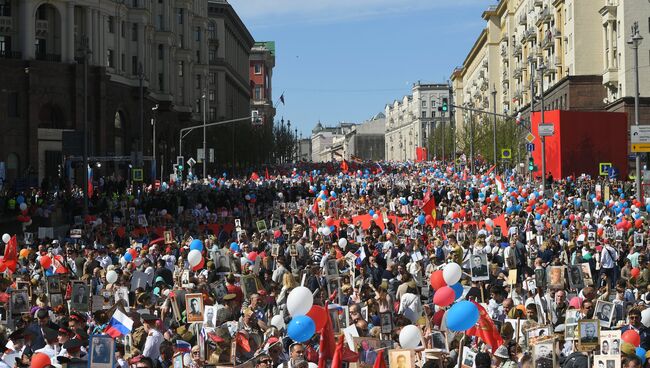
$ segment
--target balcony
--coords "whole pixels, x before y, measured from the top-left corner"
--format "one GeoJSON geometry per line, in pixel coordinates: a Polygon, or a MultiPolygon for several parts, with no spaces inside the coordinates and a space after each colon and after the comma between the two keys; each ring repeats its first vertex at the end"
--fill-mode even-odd
{"type": "Polygon", "coordinates": [[[522,50],[522,46],[518,43],[513,46],[513,55],[520,55],[522,50]]]}
{"type": "Polygon", "coordinates": [[[8,33],[13,32],[13,18],[11,17],[0,16],[0,32],[3,32],[8,33]]]}
{"type": "Polygon", "coordinates": [[[534,6],[541,6],[539,7],[543,6],[543,0],[535,0],[534,2],[534,6]]]}
{"type": "Polygon", "coordinates": [[[537,33],[535,29],[532,27],[527,29],[526,30],[523,35],[523,39],[527,41],[535,41],[537,37],[537,33]]]}
{"type": "Polygon", "coordinates": [[[37,20],[36,23],[36,36],[43,36],[47,35],[49,27],[49,24],[47,20],[37,20]]]}
{"type": "Polygon", "coordinates": [[[36,60],[46,61],[53,62],[61,62],[61,55],[59,54],[51,54],[41,53],[37,52],[35,56],[36,60]]]}
{"type": "Polygon", "coordinates": [[[548,23],[553,20],[553,15],[548,7],[541,11],[540,17],[543,23],[548,23]]]}
{"type": "Polygon", "coordinates": [[[513,73],[513,77],[517,79],[520,79],[522,75],[523,70],[522,65],[521,63],[517,63],[515,66],[513,73]]]}
{"type": "Polygon", "coordinates": [[[520,14],[519,19],[519,25],[526,25],[527,23],[527,14],[520,14]]]}
{"type": "Polygon", "coordinates": [[[556,67],[560,67],[562,66],[562,62],[560,57],[556,56],[552,59],[553,61],[553,65],[556,67]]]}
{"type": "Polygon", "coordinates": [[[502,74],[502,78],[506,80],[508,79],[508,70],[506,69],[504,69],[502,74]]]}
{"type": "Polygon", "coordinates": [[[618,84],[618,68],[612,67],[610,67],[605,70],[602,77],[603,79],[603,84],[617,86],[618,84]]]}
{"type": "Polygon", "coordinates": [[[551,28],[551,32],[553,37],[559,39],[561,38],[561,32],[556,27],[552,27],[554,28],[551,28]]]}
{"type": "Polygon", "coordinates": [[[507,57],[507,47],[504,45],[501,46],[501,51],[500,53],[502,57],[507,57]]]}
{"type": "Polygon", "coordinates": [[[22,57],[22,53],[17,51],[10,51],[6,50],[4,51],[0,51],[0,58],[11,59],[21,59],[22,57]]]}
{"type": "Polygon", "coordinates": [[[554,47],[554,39],[550,33],[544,37],[544,38],[542,42],[542,49],[546,50],[547,49],[554,47]]]}

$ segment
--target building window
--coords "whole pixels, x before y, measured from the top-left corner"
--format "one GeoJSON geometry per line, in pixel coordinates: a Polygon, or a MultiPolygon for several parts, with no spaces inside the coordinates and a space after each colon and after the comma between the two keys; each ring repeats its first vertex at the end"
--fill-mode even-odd
{"type": "Polygon", "coordinates": [[[133,23],[132,26],[132,41],[138,41],[138,25],[137,23],[133,23]]]}
{"type": "Polygon", "coordinates": [[[196,74],[195,81],[196,79],[195,86],[196,84],[196,89],[201,89],[201,76],[200,74],[196,74]]]}
{"type": "Polygon", "coordinates": [[[11,50],[11,37],[7,36],[0,36],[0,56],[4,56],[9,54],[11,50]]]}
{"type": "Polygon", "coordinates": [[[114,67],[114,53],[112,49],[108,49],[107,52],[107,59],[106,61],[107,67],[114,67]]]}
{"type": "Polygon", "coordinates": [[[426,108],[427,106],[427,102],[426,100],[422,100],[421,102],[421,106],[422,108],[426,108]]]}
{"type": "Polygon", "coordinates": [[[212,121],[216,120],[216,109],[214,107],[210,107],[209,110],[209,120],[212,121]]]}
{"type": "Polygon", "coordinates": [[[19,117],[18,98],[18,93],[16,92],[9,92],[7,95],[7,116],[10,117],[19,117]]]}
{"type": "Polygon", "coordinates": [[[125,22],[121,22],[121,37],[123,38],[127,37],[125,36],[126,34],[126,24],[125,22]]]}
{"type": "Polygon", "coordinates": [[[254,88],[254,99],[259,101],[260,100],[262,99],[262,89],[260,85],[256,85],[254,88]]]}
{"type": "Polygon", "coordinates": [[[137,75],[138,73],[138,60],[137,56],[132,56],[131,64],[131,70],[133,75],[137,75]]]}
{"type": "Polygon", "coordinates": [[[216,73],[212,72],[210,72],[209,76],[210,80],[210,84],[213,85],[217,84],[216,83],[216,73]]]}
{"type": "Polygon", "coordinates": [[[202,41],[201,40],[201,27],[196,27],[195,32],[195,40],[198,42],[202,41]]]}
{"type": "Polygon", "coordinates": [[[126,66],[125,55],[123,52],[121,55],[121,70],[124,72],[126,70],[126,66]]]}
{"type": "Polygon", "coordinates": [[[164,90],[164,74],[162,73],[158,73],[158,82],[159,90],[162,91],[164,90]]]}
{"type": "Polygon", "coordinates": [[[158,47],[158,59],[160,60],[164,60],[164,46],[161,44],[159,44],[158,47]]]}
{"type": "Polygon", "coordinates": [[[114,32],[114,18],[113,16],[109,16],[108,19],[108,29],[109,33],[113,34],[114,32]]]}
{"type": "Polygon", "coordinates": [[[178,8],[177,16],[177,20],[178,24],[183,24],[184,13],[184,9],[182,8],[178,8]]]}
{"type": "Polygon", "coordinates": [[[421,113],[421,117],[424,118],[428,117],[427,116],[427,112],[426,111],[422,111],[421,113]]]}
{"type": "Polygon", "coordinates": [[[196,50],[196,59],[199,64],[201,60],[201,55],[200,50],[196,50]]]}
{"type": "Polygon", "coordinates": [[[217,35],[216,26],[214,22],[209,22],[208,24],[208,28],[209,38],[212,39],[216,39],[217,37],[217,35]]]}
{"type": "Polygon", "coordinates": [[[257,74],[261,74],[262,72],[262,68],[261,64],[255,64],[254,67],[254,73],[257,74]]]}
{"type": "Polygon", "coordinates": [[[211,62],[215,62],[217,58],[217,50],[216,46],[211,45],[209,48],[209,61],[211,62]]]}
{"type": "Polygon", "coordinates": [[[163,29],[163,19],[164,19],[162,14],[159,14],[156,19],[156,28],[159,32],[160,31],[163,29]]]}
{"type": "Polygon", "coordinates": [[[209,100],[210,102],[214,102],[215,100],[215,90],[210,90],[209,93],[209,100]]]}
{"type": "Polygon", "coordinates": [[[183,77],[184,73],[184,61],[179,61],[178,64],[178,75],[179,77],[183,77]]]}
{"type": "Polygon", "coordinates": [[[0,0],[0,16],[7,17],[11,17],[11,0],[0,0]]]}

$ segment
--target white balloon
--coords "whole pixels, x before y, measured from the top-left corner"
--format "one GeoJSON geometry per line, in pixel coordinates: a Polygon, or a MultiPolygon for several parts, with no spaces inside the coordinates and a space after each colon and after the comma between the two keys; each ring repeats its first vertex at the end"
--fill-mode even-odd
{"type": "Polygon", "coordinates": [[[2,235],[2,240],[5,244],[9,242],[11,238],[11,236],[7,233],[6,233],[2,235]]]}
{"type": "Polygon", "coordinates": [[[322,230],[322,234],[325,236],[329,236],[331,233],[331,231],[329,227],[323,227],[322,230]]]}
{"type": "Polygon", "coordinates": [[[641,313],[641,321],[644,326],[649,327],[650,327],[650,308],[645,308],[641,313]]]}
{"type": "Polygon", "coordinates": [[[197,265],[201,262],[202,256],[200,251],[195,249],[196,250],[191,250],[188,254],[187,258],[189,263],[191,267],[195,267],[197,265]]]}
{"type": "Polygon", "coordinates": [[[313,295],[311,291],[307,288],[303,286],[299,286],[292,290],[289,295],[287,299],[287,310],[291,316],[305,315],[309,312],[313,305],[313,295]]]}
{"type": "Polygon", "coordinates": [[[339,247],[343,249],[347,246],[347,242],[348,243],[346,238],[340,238],[338,242],[339,247]]]}
{"type": "Polygon", "coordinates": [[[379,218],[379,215],[375,213],[373,216],[373,219],[376,220],[379,218]]]}
{"type": "Polygon", "coordinates": [[[106,273],[106,279],[109,284],[113,284],[117,281],[118,277],[117,273],[113,270],[111,270],[106,273]]]}
{"type": "Polygon", "coordinates": [[[487,218],[485,221],[486,225],[491,226],[489,227],[493,227],[494,225],[494,223],[492,219],[491,218],[487,218]]]}
{"type": "Polygon", "coordinates": [[[462,275],[462,271],[460,266],[456,263],[449,263],[443,267],[443,277],[447,285],[453,285],[459,282],[462,275]]]}
{"type": "Polygon", "coordinates": [[[399,341],[401,348],[406,349],[415,349],[421,344],[421,340],[422,336],[421,331],[417,326],[412,325],[408,325],[403,328],[400,332],[399,337],[399,341]]]}
{"type": "Polygon", "coordinates": [[[280,315],[275,315],[271,320],[271,325],[275,327],[280,330],[284,329],[286,326],[283,317],[280,315]]]}
{"type": "Polygon", "coordinates": [[[20,204],[19,207],[21,211],[23,211],[27,209],[27,204],[23,202],[23,203],[20,204]]]}

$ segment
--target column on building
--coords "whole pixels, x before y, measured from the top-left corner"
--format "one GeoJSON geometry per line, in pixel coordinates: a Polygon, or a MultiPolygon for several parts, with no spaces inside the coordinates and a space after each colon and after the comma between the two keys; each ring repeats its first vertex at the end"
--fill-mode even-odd
{"type": "Polygon", "coordinates": [[[27,60],[34,59],[35,55],[35,48],[34,44],[35,40],[35,27],[36,25],[34,11],[35,13],[34,4],[34,0],[24,0],[20,2],[20,20],[21,50],[23,59],[27,60]]]}
{"type": "Polygon", "coordinates": [[[167,93],[171,93],[170,84],[171,77],[170,74],[170,64],[171,60],[170,49],[169,45],[163,44],[163,70],[164,86],[163,91],[167,93]]]}
{"type": "Polygon", "coordinates": [[[106,16],[100,9],[97,14],[98,21],[97,24],[97,31],[99,34],[98,40],[99,46],[96,52],[98,59],[98,66],[106,66],[106,38],[109,37],[107,33],[105,28],[106,22],[106,16]]]}
{"type": "Polygon", "coordinates": [[[61,9],[61,35],[62,39],[61,41],[62,61],[67,63],[74,62],[74,2],[69,2],[65,4],[65,9],[61,9]]]}
{"type": "Polygon", "coordinates": [[[88,12],[90,13],[91,17],[91,22],[87,26],[90,34],[90,38],[89,42],[92,43],[90,47],[92,52],[91,55],[92,65],[101,65],[102,63],[100,52],[101,47],[100,38],[102,37],[100,19],[100,12],[97,10],[88,8],[88,12]]]}

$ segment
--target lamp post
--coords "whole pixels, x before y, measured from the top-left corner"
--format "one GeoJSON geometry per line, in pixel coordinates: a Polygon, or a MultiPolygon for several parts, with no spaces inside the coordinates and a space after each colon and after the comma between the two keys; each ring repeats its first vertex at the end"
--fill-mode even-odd
{"type": "Polygon", "coordinates": [[[202,162],[203,170],[203,176],[204,180],[207,176],[206,175],[207,169],[206,171],[207,165],[207,155],[206,132],[206,101],[207,97],[206,95],[206,91],[204,88],[202,96],[203,104],[203,119],[202,117],[203,123],[203,158],[202,162]]]}
{"type": "MultiPolygon", "coordinates": [[[[140,136],[139,155],[136,157],[142,157],[144,149],[144,107],[143,109],[144,104],[143,100],[144,98],[143,87],[144,75],[143,64],[140,62],[138,65],[138,71],[140,102],[140,136]]],[[[139,166],[141,163],[139,162],[135,165],[139,166]]],[[[137,160],[140,161],[141,159],[137,160]]]]}
{"type": "MultiPolygon", "coordinates": [[[[153,115],[151,119],[152,131],[152,175],[153,179],[152,182],[156,182],[155,181],[157,177],[156,172],[157,167],[156,166],[156,114],[159,106],[157,103],[152,109],[153,115]]],[[[161,172],[161,180],[162,178],[162,170],[161,172]]]]}
{"type": "Polygon", "coordinates": [[[494,83],[491,91],[493,104],[493,164],[497,166],[497,137],[496,139],[497,131],[497,127],[496,104],[496,94],[497,96],[496,85],[495,87],[494,83]]]}
{"type": "Polygon", "coordinates": [[[84,177],[83,188],[84,202],[83,213],[88,215],[88,181],[89,177],[88,166],[88,67],[89,57],[92,53],[88,45],[89,40],[87,35],[83,37],[82,44],[82,49],[80,50],[83,54],[84,66],[84,98],[83,102],[84,110],[84,120],[83,143],[83,167],[84,177]]]}
{"type": "MultiPolygon", "coordinates": [[[[635,125],[639,126],[639,78],[638,55],[638,48],[643,38],[639,32],[638,22],[634,22],[632,26],[632,33],[629,40],[626,42],[631,46],[634,51],[634,60],[635,82],[635,91],[634,100],[635,110],[634,114],[635,120],[635,125]]],[[[641,199],[641,183],[640,160],[640,155],[637,153],[635,157],[636,168],[635,177],[635,184],[637,201],[641,199]]]]}
{"type": "MultiPolygon", "coordinates": [[[[541,116],[540,124],[545,124],[544,115],[544,73],[547,67],[542,63],[538,66],[538,71],[540,75],[540,112],[541,116]]],[[[541,142],[542,176],[542,182],[543,194],[546,190],[546,168],[545,145],[545,136],[540,136],[541,142]]]]}

